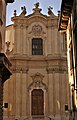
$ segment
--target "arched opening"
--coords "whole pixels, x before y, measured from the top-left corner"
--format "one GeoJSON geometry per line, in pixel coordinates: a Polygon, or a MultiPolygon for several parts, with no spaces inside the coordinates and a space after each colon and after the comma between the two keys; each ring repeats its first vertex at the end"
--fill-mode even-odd
{"type": "Polygon", "coordinates": [[[31,114],[34,115],[44,115],[44,93],[42,89],[34,89],[31,94],[31,114]]]}

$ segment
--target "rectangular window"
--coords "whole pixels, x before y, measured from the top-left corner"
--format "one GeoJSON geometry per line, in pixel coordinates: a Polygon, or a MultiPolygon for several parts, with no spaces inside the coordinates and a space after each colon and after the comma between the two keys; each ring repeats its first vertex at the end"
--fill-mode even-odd
{"type": "Polygon", "coordinates": [[[33,38],[32,41],[32,55],[43,55],[43,40],[40,38],[33,38]]]}

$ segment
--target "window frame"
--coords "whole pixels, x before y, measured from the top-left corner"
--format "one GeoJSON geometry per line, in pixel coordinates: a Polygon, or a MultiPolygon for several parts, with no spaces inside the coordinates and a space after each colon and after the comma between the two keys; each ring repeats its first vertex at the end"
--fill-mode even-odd
{"type": "Polygon", "coordinates": [[[41,38],[32,38],[32,55],[43,55],[43,39],[41,38]],[[34,49],[33,47],[34,44],[34,49]],[[40,43],[40,44],[39,45],[39,43],[40,43]]]}

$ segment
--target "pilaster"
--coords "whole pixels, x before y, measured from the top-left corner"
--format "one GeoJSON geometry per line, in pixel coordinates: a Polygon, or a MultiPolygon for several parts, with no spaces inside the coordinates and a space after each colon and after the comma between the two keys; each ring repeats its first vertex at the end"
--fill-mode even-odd
{"type": "Polygon", "coordinates": [[[51,54],[51,46],[52,48],[51,39],[51,34],[52,36],[51,31],[51,23],[50,23],[47,28],[47,33],[48,31],[47,35],[48,34],[47,40],[48,38],[47,42],[48,40],[47,44],[48,48],[47,47],[48,51],[47,50],[48,54],[51,54]],[[50,46],[50,44],[51,44],[51,45],[50,46]]]}

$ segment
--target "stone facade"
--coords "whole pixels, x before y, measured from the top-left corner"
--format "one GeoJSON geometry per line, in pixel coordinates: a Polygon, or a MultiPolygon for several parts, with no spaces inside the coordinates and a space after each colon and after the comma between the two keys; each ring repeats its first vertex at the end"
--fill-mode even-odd
{"type": "Polygon", "coordinates": [[[9,106],[8,109],[4,109],[4,120],[24,120],[29,119],[27,120],[36,119],[43,119],[50,120],[48,119],[61,120],[65,120],[69,118],[69,117],[68,113],[65,113],[65,106],[67,103],[69,107],[69,89],[67,70],[66,48],[66,39],[64,38],[64,34],[58,32],[58,17],[54,15],[50,7],[48,9],[48,15],[43,15],[41,12],[42,9],[39,8],[39,3],[36,3],[32,14],[28,15],[26,15],[26,8],[22,6],[22,11],[20,15],[18,17],[15,9],[14,13],[14,17],[12,17],[12,22],[13,20],[14,24],[7,27],[6,28],[6,52],[10,59],[12,64],[11,71],[12,71],[12,75],[10,79],[5,83],[4,88],[4,102],[8,102],[9,106]],[[43,42],[42,46],[42,53],[41,55],[37,54],[37,55],[32,52],[33,51],[33,47],[32,40],[36,40],[36,39],[40,40],[40,38],[43,42]]]}

